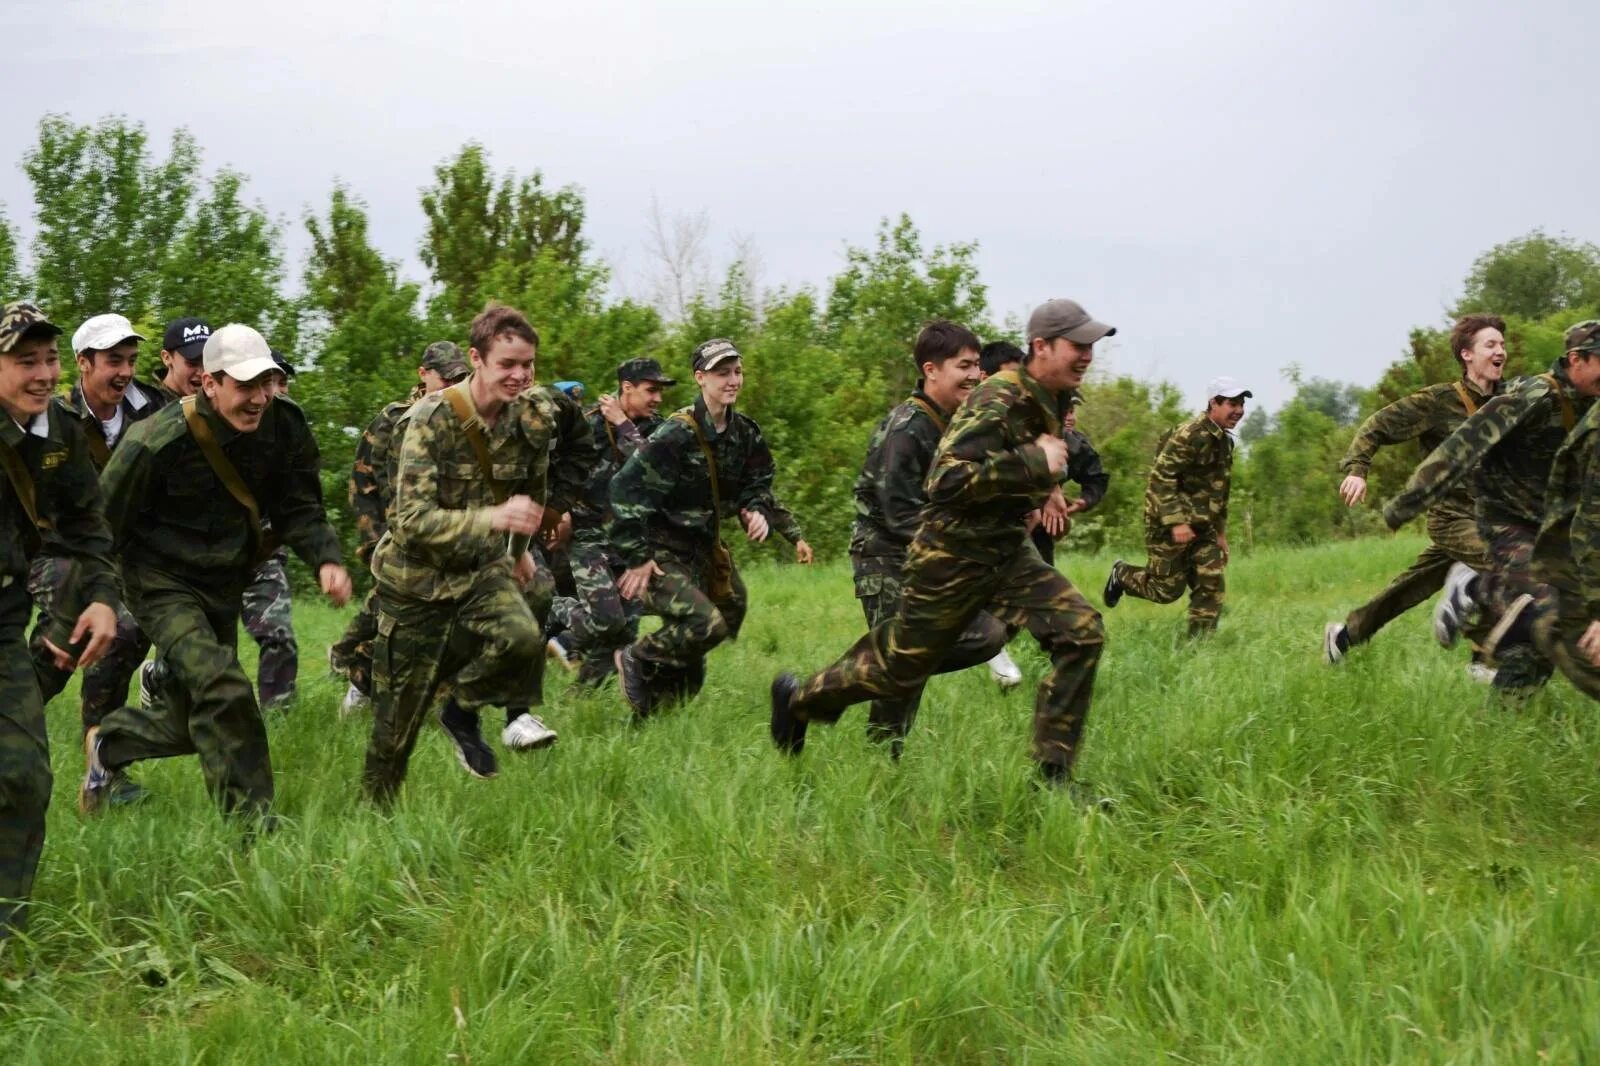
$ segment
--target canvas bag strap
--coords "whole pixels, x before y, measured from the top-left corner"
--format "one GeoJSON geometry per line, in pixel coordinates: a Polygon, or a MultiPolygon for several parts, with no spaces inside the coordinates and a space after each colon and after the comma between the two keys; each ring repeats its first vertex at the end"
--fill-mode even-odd
{"type": "Polygon", "coordinates": [[[1464,405],[1466,412],[1469,417],[1477,411],[1478,405],[1469,391],[1462,382],[1458,381],[1454,383],[1454,388],[1464,405]]]}
{"type": "Polygon", "coordinates": [[[714,522],[716,533],[716,541],[719,548],[723,547],[721,535],[721,520],[720,491],[717,462],[701,427],[692,414],[680,411],[675,413],[672,417],[690,427],[707,462],[715,515],[714,522]]]}
{"type": "Polygon", "coordinates": [[[196,406],[196,396],[183,397],[180,403],[189,432],[196,442],[208,464],[230,494],[248,513],[258,544],[265,541],[258,503],[234,466],[222,451],[210,426],[196,406]]]}
{"type": "Polygon", "coordinates": [[[497,504],[504,503],[508,496],[504,487],[495,479],[487,443],[482,433],[479,421],[472,410],[465,392],[466,383],[462,382],[445,389],[444,394],[461,425],[497,504]]]}
{"type": "Polygon", "coordinates": [[[44,530],[49,528],[48,522],[41,521],[37,511],[35,485],[20,454],[10,445],[0,440],[0,463],[24,511],[36,530],[44,530]]]}

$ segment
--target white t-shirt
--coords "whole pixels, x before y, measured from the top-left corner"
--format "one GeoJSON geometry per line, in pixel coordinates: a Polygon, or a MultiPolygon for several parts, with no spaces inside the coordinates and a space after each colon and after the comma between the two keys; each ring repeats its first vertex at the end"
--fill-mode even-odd
{"type": "Polygon", "coordinates": [[[108,448],[114,446],[122,430],[125,420],[124,412],[120,404],[116,408],[114,416],[111,420],[101,420],[102,431],[108,448]]]}

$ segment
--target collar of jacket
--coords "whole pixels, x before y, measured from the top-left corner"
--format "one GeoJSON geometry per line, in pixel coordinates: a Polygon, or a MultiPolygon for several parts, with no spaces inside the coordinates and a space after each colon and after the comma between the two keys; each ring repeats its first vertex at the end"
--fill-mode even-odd
{"type": "Polygon", "coordinates": [[[1504,379],[1494,382],[1488,391],[1481,390],[1473,383],[1463,371],[1460,381],[1463,386],[1475,396],[1487,398],[1493,397],[1503,391],[1504,379]]]}
{"type": "MultiPolygon", "coordinates": [[[[132,415],[142,411],[153,402],[146,391],[147,387],[135,379],[130,381],[119,404],[125,415],[132,415]]],[[[89,407],[80,381],[73,385],[69,398],[69,403],[79,416],[85,419],[98,418],[89,407]]]]}
{"type": "MultiPolygon", "coordinates": [[[[702,395],[695,399],[693,406],[693,415],[707,435],[708,440],[714,440],[720,435],[711,419],[702,395]]],[[[726,432],[732,427],[735,416],[735,405],[729,405],[725,410],[727,426],[722,432],[726,432]]]]}
{"type": "Polygon", "coordinates": [[[1216,423],[1210,417],[1208,413],[1202,413],[1198,419],[1203,425],[1212,435],[1225,439],[1229,439],[1229,435],[1228,431],[1216,423]]]}
{"type": "Polygon", "coordinates": [[[49,405],[45,410],[34,416],[27,424],[26,430],[8,415],[0,419],[0,440],[14,448],[21,443],[27,434],[44,439],[58,441],[62,440],[58,429],[49,418],[49,405]]]}
{"type": "Polygon", "coordinates": [[[1059,431],[1061,421],[1059,395],[1047,389],[1032,376],[1025,364],[1015,371],[1019,379],[1035,399],[1045,410],[1051,420],[1055,431],[1059,431]]]}

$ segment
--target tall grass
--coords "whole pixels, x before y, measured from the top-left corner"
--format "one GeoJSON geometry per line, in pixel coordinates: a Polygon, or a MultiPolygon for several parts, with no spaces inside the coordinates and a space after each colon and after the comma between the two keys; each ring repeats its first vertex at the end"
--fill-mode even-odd
{"type": "MultiPolygon", "coordinates": [[[[552,675],[548,716],[562,733],[553,751],[503,758],[498,780],[467,779],[436,730],[424,733],[398,810],[386,817],[356,801],[367,720],[337,718],[338,685],[321,676],[321,653],[341,624],[331,609],[301,605],[302,689],[297,705],[270,725],[285,830],[248,849],[207,803],[192,759],[140,768],[152,802],[87,823],[76,815],[75,695],[51,707],[57,784],[28,957],[0,989],[0,1062],[814,1062],[818,1061],[1579,1062],[1600,1058],[1600,800],[1596,709],[1561,681],[1520,711],[1499,710],[1464,674],[1465,656],[1434,647],[1419,609],[1333,670],[1318,661],[1320,626],[1377,589],[1421,544],[1402,538],[1257,554],[1234,564],[1221,633],[1198,646],[1182,641],[1182,609],[1126,601],[1113,613],[1081,774],[1122,801],[1114,816],[1085,815],[1065,797],[1035,789],[1027,756],[1031,696],[999,694],[982,669],[932,682],[905,758],[897,765],[864,741],[861,712],[814,734],[798,763],[782,761],[766,741],[766,686],[778,668],[819,668],[860,632],[847,569],[766,568],[748,575],[754,603],[744,637],[713,656],[707,688],[692,705],[640,727],[630,724],[613,693],[583,699],[552,675]]],[[[1097,591],[1110,559],[1065,556],[1064,569],[1097,591]]],[[[1045,662],[1026,635],[1013,646],[1032,684],[1045,662]]]]}

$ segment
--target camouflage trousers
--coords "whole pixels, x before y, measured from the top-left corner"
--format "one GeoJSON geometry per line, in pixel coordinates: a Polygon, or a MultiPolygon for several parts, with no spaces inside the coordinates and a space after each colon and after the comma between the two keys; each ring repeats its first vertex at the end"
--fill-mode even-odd
{"type": "MultiPolygon", "coordinates": [[[[1480,523],[1481,530],[1488,544],[1489,571],[1479,576],[1474,587],[1474,599],[1480,607],[1480,617],[1501,618],[1509,612],[1521,612],[1518,602],[1525,594],[1536,604],[1542,599],[1554,604],[1552,589],[1533,578],[1531,568],[1533,547],[1537,531],[1536,527],[1507,523],[1480,523]]],[[[1489,648],[1497,667],[1494,688],[1513,695],[1525,694],[1547,682],[1555,667],[1531,640],[1489,648]]]]}
{"type": "Polygon", "coordinates": [[[735,567],[731,574],[731,593],[725,598],[714,601],[706,590],[706,559],[686,559],[658,550],[654,560],[663,572],[653,577],[641,598],[641,612],[660,617],[661,627],[630,645],[646,681],[659,697],[688,699],[698,692],[704,681],[706,654],[725,641],[736,639],[747,613],[748,597],[742,578],[735,567]]]}
{"type": "MultiPolygon", "coordinates": [[[[77,598],[74,586],[75,568],[70,560],[40,556],[32,562],[27,586],[39,615],[30,643],[45,703],[64,688],[71,673],[58,670],[40,639],[53,629],[58,635],[49,638],[63,648],[79,611],[71,606],[77,598]]],[[[98,723],[109,713],[126,702],[130,681],[150,649],[132,616],[124,606],[118,609],[116,636],[103,658],[84,670],[81,685],[81,727],[84,732],[98,723]]]]}
{"type": "Polygon", "coordinates": [[[242,620],[245,628],[259,646],[258,671],[259,700],[263,707],[279,706],[292,700],[296,689],[298,662],[298,647],[293,628],[291,591],[286,570],[287,554],[281,551],[257,567],[245,589],[242,599],[242,620]]]}
{"type": "Polygon", "coordinates": [[[1225,574],[1226,558],[1217,540],[1216,531],[1208,527],[1196,527],[1193,540],[1183,545],[1173,544],[1169,529],[1147,530],[1148,566],[1141,568],[1124,565],[1119,572],[1120,581],[1126,594],[1157,603],[1172,603],[1181,596],[1186,587],[1189,591],[1188,628],[1191,635],[1215,630],[1225,597],[1225,574]]]}
{"type": "MultiPolygon", "coordinates": [[[[1475,519],[1466,515],[1429,513],[1427,531],[1431,542],[1410,566],[1367,603],[1350,612],[1345,623],[1351,645],[1364,644],[1388,623],[1426,600],[1442,589],[1448,571],[1453,563],[1460,562],[1480,572],[1488,569],[1487,545],[1479,532],[1475,519]]],[[[1487,626],[1475,624],[1466,631],[1475,644],[1481,644],[1487,632],[1487,626]]]]}
{"type": "Polygon", "coordinates": [[[43,700],[26,634],[31,607],[26,586],[18,580],[0,590],[0,940],[25,927],[27,905],[43,847],[52,780],[43,700]]]}
{"type": "Polygon", "coordinates": [[[928,677],[938,671],[973,620],[985,609],[1002,623],[1026,626],[1051,658],[1051,668],[1041,682],[1034,704],[1033,758],[1069,769],[1078,754],[1092,698],[1093,684],[1105,639],[1102,618],[1060,572],[1045,564],[1034,550],[1018,550],[998,565],[958,555],[919,535],[913,542],[902,575],[902,600],[895,615],[875,626],[830,667],[802,681],[790,705],[801,719],[831,724],[851,705],[870,699],[903,700],[920,689],[928,677]]]}
{"type": "MultiPolygon", "coordinates": [[[[987,612],[979,612],[966,627],[937,668],[936,673],[955,672],[986,662],[1003,650],[1011,635],[1006,626],[987,612]]],[[[902,580],[891,575],[858,573],[855,580],[856,589],[869,629],[884,624],[898,613],[903,597],[902,580]]],[[[874,699],[871,703],[867,727],[869,736],[879,741],[905,737],[913,724],[920,703],[924,682],[902,699],[874,699]]]]}
{"type": "Polygon", "coordinates": [[[1497,651],[1503,664],[1507,654],[1524,643],[1531,643],[1540,655],[1557,669],[1581,692],[1595,700],[1600,700],[1600,671],[1577,646],[1592,621],[1580,592],[1542,584],[1533,595],[1534,599],[1518,619],[1510,634],[1500,642],[1497,651]]]}
{"type": "Polygon", "coordinates": [[[625,568],[621,560],[612,552],[604,535],[588,535],[586,530],[576,536],[569,550],[570,566],[577,596],[568,601],[572,607],[562,612],[563,628],[568,632],[572,647],[581,656],[580,681],[592,684],[604,679],[612,669],[613,653],[636,639],[643,606],[638,600],[623,600],[617,587],[617,578],[625,568]]]}
{"type": "Polygon", "coordinates": [[[373,656],[373,729],[365,757],[363,788],[368,798],[383,806],[392,802],[405,778],[409,759],[427,712],[447,683],[454,701],[468,713],[492,705],[510,708],[529,706],[544,662],[542,634],[524,590],[516,585],[509,563],[484,569],[465,598],[448,601],[419,600],[387,587],[379,589],[378,633],[373,656]]]}
{"type": "Polygon", "coordinates": [[[372,694],[372,663],[375,642],[378,634],[379,603],[377,590],[375,586],[364,599],[356,615],[352,617],[340,639],[330,647],[330,666],[341,674],[362,694],[370,698],[372,694]]]}
{"type": "Polygon", "coordinates": [[[258,813],[271,805],[274,789],[268,738],[254,690],[237,657],[237,643],[242,586],[200,586],[181,576],[147,568],[124,570],[127,601],[141,629],[152,639],[166,665],[157,699],[149,709],[128,705],[108,714],[100,725],[101,761],[111,770],[142,760],[197,754],[206,785],[226,813],[258,813]]]}

